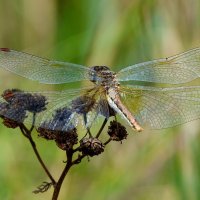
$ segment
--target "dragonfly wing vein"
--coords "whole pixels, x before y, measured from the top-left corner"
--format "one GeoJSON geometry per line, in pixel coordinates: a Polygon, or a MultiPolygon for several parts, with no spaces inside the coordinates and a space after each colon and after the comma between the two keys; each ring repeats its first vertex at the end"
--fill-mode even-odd
{"type": "Polygon", "coordinates": [[[26,53],[20,52],[14,50],[4,51],[0,50],[0,67],[5,68],[5,69],[24,77],[27,78],[38,81],[41,83],[50,84],[59,84],[78,81],[87,80],[88,78],[88,72],[90,68],[79,65],[74,64],[65,62],[53,61],[35,56],[26,53]]]}
{"type": "Polygon", "coordinates": [[[141,125],[147,125],[154,129],[159,129],[166,128],[174,126],[194,120],[200,118],[200,86],[183,87],[171,88],[161,88],[141,86],[131,86],[127,87],[122,87],[120,91],[124,94],[121,97],[122,100],[136,118],[141,125]]]}
{"type": "Polygon", "coordinates": [[[139,81],[159,83],[172,84],[179,84],[189,82],[195,79],[200,77],[200,48],[196,48],[196,49],[191,50],[181,54],[164,59],[160,59],[146,62],[133,65],[123,69],[122,70],[118,72],[117,77],[118,81],[139,81]]]}

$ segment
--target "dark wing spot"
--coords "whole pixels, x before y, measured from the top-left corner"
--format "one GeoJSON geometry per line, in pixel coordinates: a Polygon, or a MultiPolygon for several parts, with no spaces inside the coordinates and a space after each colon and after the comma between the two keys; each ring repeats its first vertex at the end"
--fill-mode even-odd
{"type": "Polygon", "coordinates": [[[10,52],[10,49],[8,48],[0,48],[0,51],[9,52],[10,52]]]}

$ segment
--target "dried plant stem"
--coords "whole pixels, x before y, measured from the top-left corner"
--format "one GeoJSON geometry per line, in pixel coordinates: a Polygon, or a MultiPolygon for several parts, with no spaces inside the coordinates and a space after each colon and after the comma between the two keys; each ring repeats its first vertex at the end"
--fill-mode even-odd
{"type": "MultiPolygon", "coordinates": [[[[66,164],[57,182],[56,182],[47,168],[44,163],[38,151],[35,143],[33,139],[31,134],[33,129],[35,120],[35,116],[33,116],[33,124],[31,128],[29,129],[28,130],[24,124],[22,124],[19,126],[22,133],[29,141],[38,160],[44,170],[50,179],[51,183],[44,182],[39,188],[33,192],[36,193],[47,191],[52,184],[54,188],[53,196],[52,194],[52,200],[57,200],[60,192],[61,187],[65,178],[69,171],[72,166],[80,163],[82,159],[88,155],[87,153],[82,152],[77,158],[73,160],[73,156],[77,151],[81,151],[82,146],[81,148],[80,146],[75,149],[72,147],[66,150],[66,155],[67,159],[66,160],[66,164]]],[[[107,118],[105,118],[99,130],[96,135],[96,140],[92,140],[96,145],[99,144],[97,139],[101,134],[105,126],[108,121],[107,118]]],[[[118,123],[114,122],[113,126],[115,126],[116,130],[114,128],[112,129],[114,132],[120,128],[118,123]]],[[[112,139],[111,136],[108,140],[103,143],[104,147],[113,140],[112,139]]],[[[89,133],[89,139],[91,140],[92,135],[91,135],[89,127],[86,132],[89,133]]],[[[91,156],[97,155],[95,154],[88,154],[91,156]]],[[[94,145],[94,143],[90,143],[90,145],[94,145]]],[[[124,131],[125,135],[126,137],[126,131],[125,133],[124,131]]]]}
{"type": "Polygon", "coordinates": [[[73,161],[72,160],[72,159],[74,152],[71,148],[67,153],[67,160],[66,165],[58,181],[55,185],[54,188],[54,192],[52,198],[52,200],[57,200],[58,198],[59,193],[63,182],[70,169],[73,165],[79,164],[81,161],[86,155],[79,155],[78,158],[73,161]]]}
{"type": "Polygon", "coordinates": [[[57,200],[60,190],[62,184],[69,170],[73,164],[72,159],[73,154],[73,150],[71,149],[67,151],[67,160],[66,165],[57,183],[55,184],[54,188],[53,197],[52,195],[52,200],[57,200]]]}
{"type": "Polygon", "coordinates": [[[38,151],[35,143],[31,135],[31,132],[22,124],[20,127],[20,129],[23,134],[29,141],[38,160],[44,170],[51,181],[53,186],[57,183],[56,182],[47,168],[42,159],[38,151]]]}
{"type": "Polygon", "coordinates": [[[53,186],[57,183],[56,182],[47,168],[40,156],[40,155],[37,150],[35,143],[32,139],[33,138],[29,138],[29,140],[36,156],[42,167],[51,181],[53,186]]]}

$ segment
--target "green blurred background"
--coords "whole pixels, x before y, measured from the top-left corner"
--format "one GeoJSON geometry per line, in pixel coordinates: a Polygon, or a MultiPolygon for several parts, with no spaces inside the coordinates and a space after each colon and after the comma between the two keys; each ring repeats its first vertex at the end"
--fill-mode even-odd
{"type": "MultiPolygon", "coordinates": [[[[76,0],[72,1],[66,0],[0,0],[0,46],[10,48],[53,59],[71,62],[89,66],[94,65],[109,65],[116,71],[126,66],[136,63],[162,57],[166,57],[195,47],[200,46],[200,0],[170,0],[166,1],[152,0],[76,0]]],[[[65,181],[60,194],[60,200],[68,199],[73,200],[120,200],[124,199],[151,200],[161,199],[165,200],[200,199],[200,131],[199,120],[175,128],[158,131],[146,131],[138,134],[129,129],[129,138],[121,144],[114,142],[107,146],[105,153],[97,157],[93,157],[90,161],[85,160],[71,170],[65,181]]],[[[30,192],[43,182],[48,180],[36,159],[28,142],[21,134],[19,130],[6,129],[1,124],[0,129],[0,200],[19,200],[23,199],[36,200],[51,199],[52,189],[45,193],[36,195],[30,192]]],[[[64,166],[65,154],[52,142],[47,142],[35,136],[40,151],[51,172],[58,178],[64,166]]],[[[29,90],[43,90],[46,86],[35,85],[30,81],[20,78],[2,70],[0,70],[0,84],[1,90],[10,87],[16,87],[29,90]]],[[[52,86],[50,89],[59,89],[52,86]]]]}

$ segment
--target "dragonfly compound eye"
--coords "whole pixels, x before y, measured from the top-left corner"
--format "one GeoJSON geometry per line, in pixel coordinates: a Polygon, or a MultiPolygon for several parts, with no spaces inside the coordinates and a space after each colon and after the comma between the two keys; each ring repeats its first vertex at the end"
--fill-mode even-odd
{"type": "Polygon", "coordinates": [[[110,78],[113,79],[113,72],[110,71],[109,67],[105,66],[94,66],[90,68],[89,75],[89,79],[90,81],[95,83],[97,84],[105,81],[104,79],[110,78]]]}

